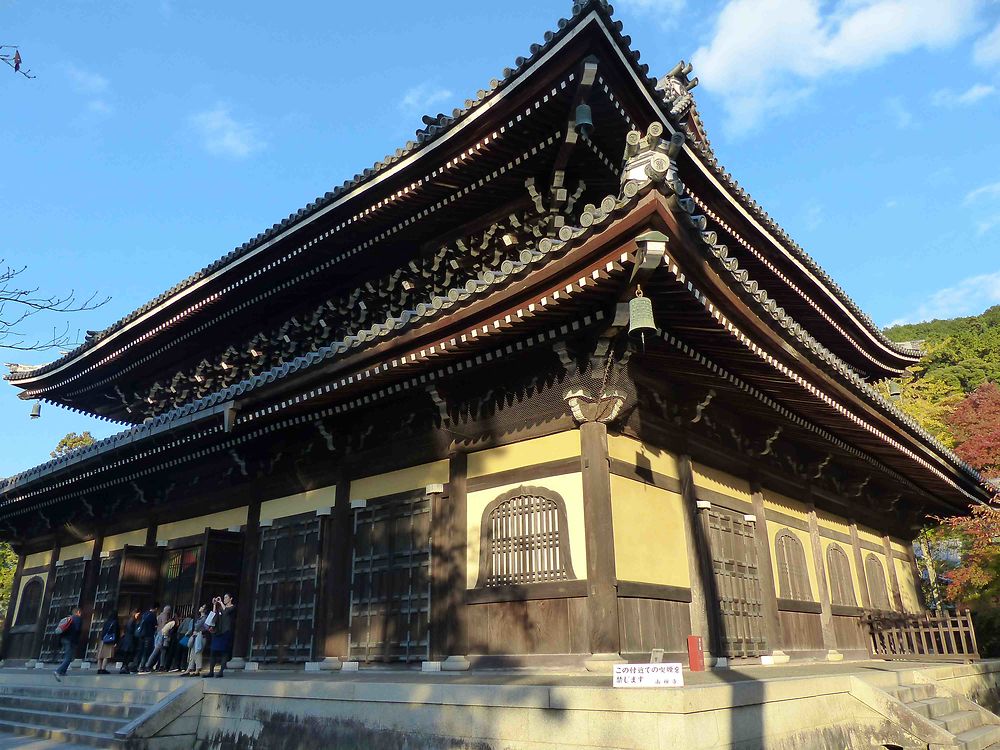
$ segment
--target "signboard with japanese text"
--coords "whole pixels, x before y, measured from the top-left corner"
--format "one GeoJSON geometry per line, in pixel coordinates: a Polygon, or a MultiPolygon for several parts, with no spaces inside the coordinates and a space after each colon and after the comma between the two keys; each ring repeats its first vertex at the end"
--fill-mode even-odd
{"type": "Polygon", "coordinates": [[[613,687],[631,688],[652,687],[680,687],[684,685],[681,663],[651,663],[647,664],[614,664],[613,687]]]}

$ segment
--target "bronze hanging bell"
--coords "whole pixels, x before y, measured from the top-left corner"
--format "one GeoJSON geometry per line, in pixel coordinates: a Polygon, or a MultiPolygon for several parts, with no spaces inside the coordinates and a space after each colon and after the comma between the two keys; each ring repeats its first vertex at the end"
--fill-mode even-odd
{"type": "Polygon", "coordinates": [[[629,336],[639,336],[644,349],[646,333],[655,333],[656,329],[651,299],[643,296],[642,287],[637,287],[635,297],[629,301],[629,336]]]}
{"type": "Polygon", "coordinates": [[[41,415],[41,405],[39,401],[36,401],[32,406],[30,412],[30,419],[38,419],[41,415]]]}

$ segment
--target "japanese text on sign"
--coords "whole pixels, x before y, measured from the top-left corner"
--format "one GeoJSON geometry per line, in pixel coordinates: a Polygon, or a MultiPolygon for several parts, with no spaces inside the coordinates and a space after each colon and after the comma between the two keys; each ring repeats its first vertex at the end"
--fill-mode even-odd
{"type": "Polygon", "coordinates": [[[653,663],[649,664],[614,664],[613,681],[613,687],[633,688],[646,687],[683,687],[683,678],[682,667],[681,663],[653,663]]]}

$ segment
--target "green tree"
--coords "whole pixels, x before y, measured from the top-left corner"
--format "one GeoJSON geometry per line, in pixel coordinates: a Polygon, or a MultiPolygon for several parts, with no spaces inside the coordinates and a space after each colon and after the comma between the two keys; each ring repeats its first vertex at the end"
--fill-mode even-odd
{"type": "Polygon", "coordinates": [[[11,592],[13,580],[17,564],[17,556],[11,547],[8,543],[0,543],[0,622],[5,617],[11,596],[11,592]]]}
{"type": "Polygon", "coordinates": [[[71,432],[65,435],[59,442],[56,447],[49,455],[53,458],[58,458],[65,455],[78,448],[89,446],[96,442],[88,430],[79,435],[75,432],[71,432]]]}

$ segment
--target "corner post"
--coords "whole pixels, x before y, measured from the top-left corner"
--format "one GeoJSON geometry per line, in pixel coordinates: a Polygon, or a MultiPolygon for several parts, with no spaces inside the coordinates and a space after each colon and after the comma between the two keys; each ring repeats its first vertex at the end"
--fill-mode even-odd
{"type": "Polygon", "coordinates": [[[759,482],[753,480],[750,485],[753,510],[756,520],[754,524],[754,538],[758,561],[758,572],[762,592],[764,629],[765,638],[774,661],[781,663],[786,662],[790,659],[781,649],[783,642],[772,563],[769,539],[767,530],[763,492],[759,482]]]}
{"type": "Polygon", "coordinates": [[[335,664],[335,660],[350,660],[350,582],[353,541],[353,518],[350,501],[350,480],[341,477],[337,485],[334,507],[324,526],[321,545],[322,593],[321,597],[322,607],[318,615],[324,625],[318,630],[322,635],[322,647],[316,649],[316,657],[335,664]]]}
{"type": "Polygon", "coordinates": [[[592,671],[606,671],[614,662],[620,662],[620,635],[615,562],[615,543],[612,521],[610,466],[606,424],[598,421],[586,421],[580,424],[581,450],[581,462],[586,540],[588,587],[588,607],[590,618],[589,644],[592,657],[587,662],[587,668],[592,671]]]}
{"type": "Polygon", "coordinates": [[[259,544],[259,529],[261,502],[258,497],[249,503],[243,541],[242,566],[240,576],[236,619],[233,644],[233,657],[226,666],[231,669],[244,669],[250,649],[254,598],[258,564],[259,544]]]}
{"type": "Polygon", "coordinates": [[[37,624],[30,652],[31,658],[36,659],[40,657],[40,653],[43,642],[45,626],[47,622],[55,582],[56,566],[61,550],[60,542],[56,541],[53,548],[46,576],[44,593],[37,624]]]}
{"type": "Polygon", "coordinates": [[[903,607],[897,573],[892,550],[890,539],[888,535],[883,535],[882,540],[887,565],[892,596],[894,605],[897,612],[903,612],[903,607]]]}
{"type": "Polygon", "coordinates": [[[431,637],[432,641],[432,659],[443,658],[442,669],[448,671],[463,671],[469,669],[467,618],[465,599],[467,569],[467,453],[457,452],[449,455],[449,481],[446,495],[435,497],[432,542],[432,578],[434,588],[431,601],[432,613],[431,637]]]}
{"type": "Polygon", "coordinates": [[[867,610],[871,608],[871,599],[865,570],[862,550],[859,537],[857,523],[852,519],[850,525],[850,533],[854,559],[860,590],[863,608],[867,610]]]}
{"type": "Polygon", "coordinates": [[[821,542],[815,505],[810,500],[808,518],[811,545],[816,573],[821,607],[821,629],[824,648],[827,652],[826,659],[830,661],[841,661],[844,657],[837,649],[836,639],[833,626],[831,601],[821,542]]]}
{"type": "Polygon", "coordinates": [[[693,473],[692,457],[685,453],[678,456],[678,470],[684,509],[683,519],[691,584],[691,601],[689,608],[692,634],[703,638],[703,652],[706,665],[713,665],[722,652],[715,613],[718,608],[715,594],[716,588],[708,539],[706,535],[702,509],[699,508],[693,473]]]}

